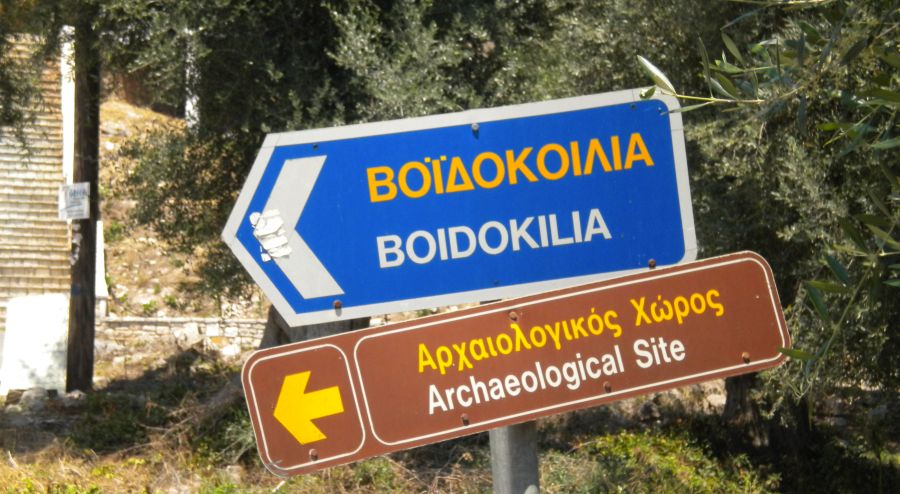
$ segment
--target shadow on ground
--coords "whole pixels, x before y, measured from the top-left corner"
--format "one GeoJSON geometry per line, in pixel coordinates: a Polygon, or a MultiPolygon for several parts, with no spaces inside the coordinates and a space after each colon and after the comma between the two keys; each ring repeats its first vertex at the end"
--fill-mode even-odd
{"type": "Polygon", "coordinates": [[[37,452],[55,443],[66,442],[79,449],[103,453],[133,449],[145,445],[185,419],[191,410],[228,383],[238,371],[225,365],[216,357],[191,348],[170,356],[153,368],[145,371],[136,377],[111,379],[104,387],[85,394],[75,392],[63,396],[41,390],[11,391],[0,414],[0,448],[18,454],[37,452]]]}

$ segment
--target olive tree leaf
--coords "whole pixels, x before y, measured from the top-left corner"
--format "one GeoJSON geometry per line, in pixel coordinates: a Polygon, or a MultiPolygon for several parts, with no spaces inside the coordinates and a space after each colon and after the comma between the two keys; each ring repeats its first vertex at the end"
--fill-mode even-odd
{"type": "Polygon", "coordinates": [[[831,316],[828,309],[821,291],[817,288],[808,282],[804,283],[808,297],[812,304],[819,318],[824,321],[832,321],[831,316]]]}
{"type": "Polygon", "coordinates": [[[880,239],[893,248],[900,249],[900,242],[892,238],[890,234],[879,228],[870,224],[866,225],[873,234],[880,239]]]}
{"type": "Polygon", "coordinates": [[[712,96],[713,91],[711,83],[710,64],[708,54],[701,37],[700,39],[698,36],[699,46],[699,50],[701,55],[703,66],[705,80],[711,96],[712,96]]]}
{"type": "Polygon", "coordinates": [[[900,137],[894,137],[894,138],[883,140],[871,145],[872,148],[877,149],[888,149],[900,146],[900,137]]]}
{"type": "Polygon", "coordinates": [[[725,45],[728,50],[735,58],[739,62],[743,64],[744,62],[743,58],[736,44],[732,38],[725,33],[721,32],[722,38],[725,45]]]}
{"type": "Polygon", "coordinates": [[[811,281],[807,281],[808,285],[816,288],[823,292],[838,293],[847,293],[851,292],[851,289],[845,286],[835,283],[824,281],[816,280],[811,281]]]}
{"type": "Polygon", "coordinates": [[[829,267],[833,273],[845,286],[851,284],[851,279],[849,274],[845,267],[834,257],[830,255],[826,254],[825,258],[827,263],[829,267]]]}
{"type": "Polygon", "coordinates": [[[677,93],[676,92],[675,88],[663,72],[642,56],[638,55],[637,58],[642,67],[648,74],[658,87],[673,94],[677,93]]]}
{"type": "Polygon", "coordinates": [[[733,99],[737,99],[737,96],[728,92],[719,81],[715,79],[711,79],[710,82],[712,88],[724,98],[733,99]]]}

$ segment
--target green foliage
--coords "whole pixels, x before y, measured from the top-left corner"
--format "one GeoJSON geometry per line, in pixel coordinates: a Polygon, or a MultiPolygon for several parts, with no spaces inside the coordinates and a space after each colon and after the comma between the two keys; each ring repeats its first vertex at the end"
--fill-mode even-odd
{"type": "Polygon", "coordinates": [[[155,300],[151,300],[142,304],[141,311],[144,316],[152,316],[156,314],[158,310],[158,304],[155,300]]]}
{"type": "Polygon", "coordinates": [[[25,2],[0,2],[0,137],[10,131],[24,143],[23,125],[35,118],[31,111],[39,105],[42,94],[37,86],[47,53],[41,49],[40,39],[27,35],[31,29],[30,20],[26,13],[29,8],[25,2]],[[32,53],[16,53],[16,46],[22,42],[32,53]]]}
{"type": "Polygon", "coordinates": [[[169,128],[155,131],[123,147],[123,156],[137,160],[139,165],[128,181],[135,188],[138,199],[133,215],[138,222],[152,226],[158,233],[167,238],[177,251],[198,256],[204,261],[200,268],[203,286],[212,293],[238,292],[249,283],[247,277],[217,238],[237,192],[239,179],[236,172],[226,172],[234,158],[233,154],[240,152],[241,145],[234,140],[216,138],[207,143],[201,143],[196,131],[169,128]]]}
{"type": "MultiPolygon", "coordinates": [[[[149,72],[160,75],[152,81],[163,93],[181,101],[186,93],[198,97],[198,120],[188,127],[163,129],[134,142],[123,151],[125,156],[138,160],[137,172],[129,179],[139,203],[135,212],[137,221],[152,226],[179,251],[194,255],[206,292],[240,294],[250,281],[218,236],[265,133],[327,123],[334,124],[343,121],[340,105],[322,101],[334,101],[332,84],[342,76],[324,51],[334,37],[326,9],[315,2],[218,2],[214,1],[162,4],[147,2],[109,2],[104,21],[119,30],[134,30],[133,40],[109,51],[117,66],[133,73],[149,72]],[[152,41],[168,37],[172,40],[157,44],[152,41]],[[178,78],[187,71],[190,75],[186,80],[178,78]],[[192,63],[188,71],[188,53],[192,63]]],[[[110,36],[114,39],[119,33],[111,27],[110,36]]]]}
{"type": "Polygon", "coordinates": [[[565,453],[549,452],[541,457],[542,477],[542,488],[554,492],[582,493],[597,492],[633,492],[752,493],[773,492],[780,486],[776,476],[762,476],[744,455],[719,461],[707,450],[682,435],[646,431],[642,432],[625,432],[597,437],[587,442],[574,452],[565,453]]]}
{"type": "Polygon", "coordinates": [[[103,492],[102,489],[94,485],[90,485],[86,487],[72,484],[51,484],[47,486],[38,487],[31,484],[27,484],[23,487],[16,490],[17,493],[22,494],[99,494],[103,492]]]}
{"type": "Polygon", "coordinates": [[[112,244],[120,242],[121,240],[125,238],[126,228],[124,224],[114,220],[107,224],[104,230],[104,238],[105,242],[112,244]]]}
{"type": "MultiPolygon", "coordinates": [[[[891,278],[897,275],[896,265],[891,263],[900,256],[900,247],[894,239],[900,229],[900,208],[897,200],[890,200],[891,207],[874,215],[857,215],[841,218],[840,224],[844,234],[832,248],[834,255],[826,254],[824,263],[828,266],[826,281],[810,281],[804,284],[806,299],[812,307],[811,315],[824,331],[820,338],[805,342],[810,349],[798,369],[800,379],[790,384],[799,395],[811,390],[819,379],[835,380],[834,372],[827,367],[837,365],[857,370],[862,380],[893,387],[900,383],[897,356],[900,343],[893,327],[900,315],[897,286],[891,284],[891,278]],[[846,267],[838,257],[846,260],[846,267]]],[[[900,197],[900,179],[890,176],[891,196],[900,197]]]]}
{"type": "Polygon", "coordinates": [[[239,494],[245,491],[244,489],[230,482],[226,482],[226,483],[214,485],[204,485],[202,489],[197,492],[204,494],[239,494]]]}
{"type": "Polygon", "coordinates": [[[166,306],[171,309],[178,309],[180,305],[178,299],[173,295],[169,294],[164,296],[163,301],[166,306]]]}
{"type": "Polygon", "coordinates": [[[255,438],[246,407],[243,403],[237,403],[224,413],[222,418],[211,424],[203,424],[200,430],[194,435],[195,439],[193,445],[199,464],[216,466],[220,467],[250,460],[257,460],[255,453],[255,438]]]}
{"type": "Polygon", "coordinates": [[[39,97],[39,92],[35,89],[36,85],[32,83],[33,74],[29,74],[26,68],[31,66],[17,63],[9,57],[4,57],[3,52],[9,51],[10,42],[6,38],[6,34],[0,26],[0,128],[19,126],[31,118],[27,109],[33,106],[35,98],[39,97]]]}
{"type": "Polygon", "coordinates": [[[689,418],[686,424],[667,427],[661,433],[666,436],[688,433],[692,444],[702,444],[712,457],[727,465],[734,459],[759,480],[765,480],[769,488],[788,493],[827,492],[858,492],[889,493],[900,480],[900,463],[891,442],[897,435],[896,414],[888,409],[896,405],[873,405],[885,401],[882,392],[846,389],[838,395],[830,397],[829,402],[850,413],[830,418],[838,422],[833,425],[823,425],[814,431],[801,432],[799,428],[779,426],[774,427],[769,448],[745,448],[741,445],[746,441],[741,432],[723,425],[721,420],[713,416],[696,416],[689,418]],[[849,411],[854,407],[860,407],[854,412],[849,411]]]}
{"type": "Polygon", "coordinates": [[[383,457],[379,457],[366,460],[358,463],[353,470],[353,476],[356,489],[369,487],[384,492],[396,491],[398,486],[397,477],[388,459],[383,457]]]}
{"type": "MultiPolygon", "coordinates": [[[[425,16],[432,6],[430,2],[418,2],[403,0],[395,3],[382,22],[380,10],[370,1],[351,1],[344,12],[332,11],[331,15],[340,33],[340,40],[333,53],[335,63],[352,74],[350,85],[360,120],[383,120],[460,110],[471,96],[472,88],[453,80],[452,76],[469,55],[462,45],[452,42],[447,43],[440,34],[437,21],[426,20],[425,16]]],[[[455,32],[460,27],[451,25],[449,29],[455,32]]]]}
{"type": "Polygon", "coordinates": [[[88,394],[87,403],[87,410],[84,418],[73,432],[71,439],[76,445],[96,451],[110,451],[126,445],[144,443],[147,439],[147,426],[158,426],[164,423],[165,415],[159,407],[143,408],[136,400],[129,396],[109,394],[88,394]]]}
{"type": "MultiPolygon", "coordinates": [[[[78,418],[69,437],[73,445],[83,450],[105,452],[148,443],[152,433],[173,426],[178,418],[172,414],[172,410],[181,408],[218,390],[231,376],[234,370],[225,366],[210,356],[190,350],[170,357],[165,367],[147,372],[137,382],[111,383],[104,391],[88,394],[86,400],[86,409],[78,418]],[[132,386],[125,392],[119,389],[121,384],[132,386]]],[[[242,410],[241,419],[247,422],[246,410],[242,410]]],[[[231,431],[223,437],[231,438],[231,431]]]]}
{"type": "MultiPolygon", "coordinates": [[[[694,63],[690,49],[698,36],[705,37],[728,19],[730,7],[723,2],[706,2],[703,6],[704,15],[699,17],[694,9],[685,9],[680,5],[641,0],[605,2],[552,2],[554,16],[548,33],[543,38],[521,37],[503,52],[505,67],[498,71],[490,89],[500,97],[489,103],[527,102],[555,97],[571,96],[638,87],[647,84],[640,69],[631,63],[644,47],[652,47],[655,59],[663,69],[684,67],[694,63]]],[[[673,71],[670,78],[676,87],[698,87],[687,72],[673,71]]]]}
{"type": "Polygon", "coordinates": [[[796,348],[784,351],[796,361],[769,380],[774,388],[786,386],[798,397],[805,396],[818,382],[826,393],[832,386],[863,383],[895,387],[900,381],[898,354],[900,337],[892,328],[900,317],[900,298],[891,282],[891,267],[899,256],[898,155],[895,145],[899,78],[896,30],[900,24],[896,2],[850,1],[830,2],[799,10],[785,10],[765,1],[723,28],[721,58],[711,61],[701,40],[702,75],[710,97],[677,94],[687,100],[736,107],[731,117],[720,115],[688,133],[701,155],[700,166],[692,169],[700,243],[708,252],[725,251],[742,246],[758,249],[772,262],[789,315],[796,348]],[[778,14],[780,21],[769,33],[753,34],[766,12],[778,14]]]}
{"type": "MultiPolygon", "coordinates": [[[[122,44],[107,43],[108,61],[118,70],[154,74],[147,82],[165,95],[195,94],[199,103],[199,120],[185,129],[166,129],[135,142],[123,152],[140,164],[130,183],[138,201],[137,220],[150,225],[179,250],[193,255],[208,293],[239,292],[250,280],[217,237],[266,132],[331,126],[345,123],[400,118],[633,87],[642,80],[639,71],[625,62],[642,46],[652,42],[664,62],[677,66],[686,64],[696,36],[712,32],[727,19],[727,7],[713,2],[701,18],[679,7],[646,0],[599,5],[584,0],[532,0],[513,2],[334,0],[322,4],[279,1],[259,5],[246,0],[226,3],[209,1],[163,4],[143,0],[136,2],[106,1],[101,25],[108,26],[106,40],[127,39],[122,44]],[[189,54],[194,63],[190,71],[185,66],[189,54]]],[[[689,84],[680,76],[674,84],[689,84]]]]}

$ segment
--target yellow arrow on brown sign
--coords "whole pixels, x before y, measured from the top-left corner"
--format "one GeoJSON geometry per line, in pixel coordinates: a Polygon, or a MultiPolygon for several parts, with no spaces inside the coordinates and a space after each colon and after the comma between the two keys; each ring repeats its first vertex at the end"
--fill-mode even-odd
{"type": "Polygon", "coordinates": [[[306,393],[306,389],[312,372],[307,371],[289,375],[285,377],[274,410],[274,416],[292,435],[299,443],[303,445],[322,440],[327,437],[313,422],[313,420],[342,413],[344,409],[339,388],[334,386],[306,393]]]}

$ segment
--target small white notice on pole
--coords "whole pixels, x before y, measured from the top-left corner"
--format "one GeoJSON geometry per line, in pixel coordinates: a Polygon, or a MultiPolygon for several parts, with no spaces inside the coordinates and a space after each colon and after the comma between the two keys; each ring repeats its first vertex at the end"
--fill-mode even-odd
{"type": "Polygon", "coordinates": [[[71,220],[88,219],[90,216],[90,185],[87,181],[65,185],[61,185],[59,189],[59,219],[64,220],[71,220]]]}

